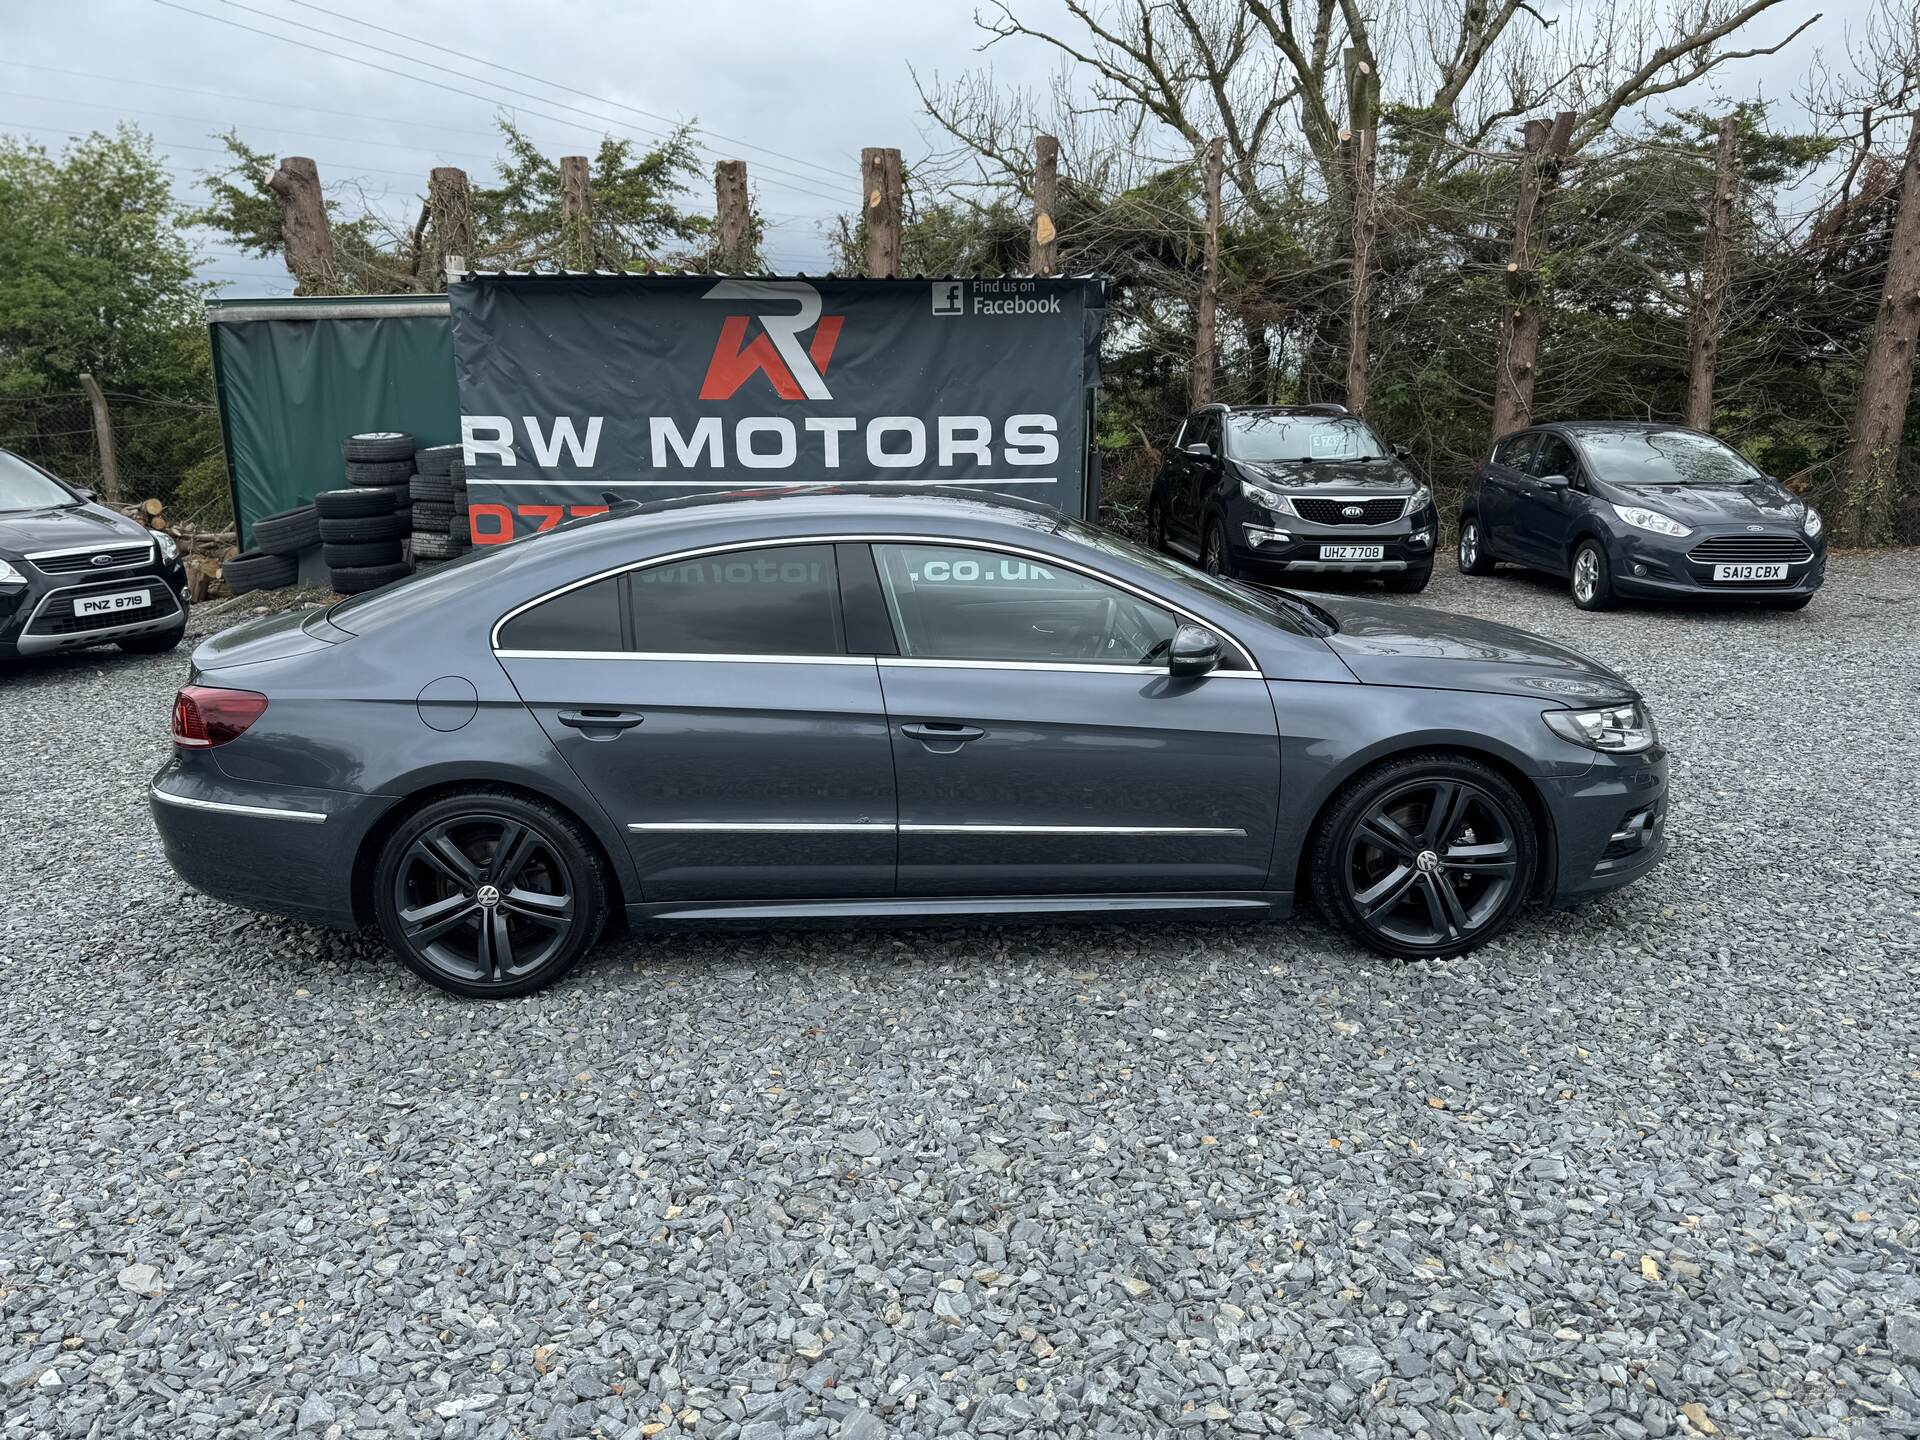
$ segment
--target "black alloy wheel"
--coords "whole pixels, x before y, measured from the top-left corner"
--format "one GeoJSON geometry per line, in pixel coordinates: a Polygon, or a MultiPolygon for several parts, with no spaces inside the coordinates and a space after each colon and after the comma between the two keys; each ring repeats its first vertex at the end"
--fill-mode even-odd
{"type": "Polygon", "coordinates": [[[1505,928],[1531,891],[1538,856],[1533,823],[1523,800],[1506,779],[1481,763],[1461,757],[1432,755],[1385,763],[1346,787],[1316,836],[1313,854],[1314,889],[1323,910],[1357,941],[1383,954],[1403,957],[1456,955],[1481,944],[1505,928]]]}
{"type": "Polygon", "coordinates": [[[1228,549],[1227,537],[1223,526],[1217,519],[1207,529],[1202,545],[1201,567],[1206,573],[1222,578],[1232,578],[1232,564],[1228,549]]]}
{"type": "Polygon", "coordinates": [[[384,846],[376,874],[376,902],[385,938],[414,971],[443,988],[468,996],[512,996],[544,987],[563,976],[599,936],[607,910],[605,881],[590,841],[568,816],[505,791],[476,791],[431,803],[398,828],[384,846]]]}

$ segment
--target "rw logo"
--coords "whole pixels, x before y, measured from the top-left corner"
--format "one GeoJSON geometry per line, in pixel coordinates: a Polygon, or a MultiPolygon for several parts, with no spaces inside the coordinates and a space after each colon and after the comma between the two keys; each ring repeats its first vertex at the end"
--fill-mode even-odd
{"type": "Polygon", "coordinates": [[[822,315],[822,302],[815,287],[801,282],[726,279],[714,286],[701,298],[773,303],[798,307],[794,313],[766,313],[756,305],[757,315],[729,315],[724,322],[699,393],[701,401],[730,400],[755,374],[763,373],[781,399],[829,400],[833,397],[824,379],[845,317],[822,315]],[[748,328],[757,317],[761,331],[748,341],[748,328]],[[801,335],[811,329],[811,339],[803,345],[801,335]]]}

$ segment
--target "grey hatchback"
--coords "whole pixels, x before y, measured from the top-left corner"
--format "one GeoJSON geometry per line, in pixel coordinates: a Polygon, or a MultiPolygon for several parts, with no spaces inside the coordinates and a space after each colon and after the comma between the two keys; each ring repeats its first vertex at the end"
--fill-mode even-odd
{"type": "Polygon", "coordinates": [[[173,714],[174,755],[152,780],[151,805],[171,864],[196,887],[239,904],[348,928],[376,921],[405,963],[434,983],[467,995],[521,994],[564,975],[616,914],[635,922],[934,921],[1210,912],[1280,918],[1308,893],[1353,938],[1390,956],[1452,955],[1498,934],[1524,905],[1625,885],[1662,856],[1668,763],[1638,694],[1616,674],[1560,645],[1486,622],[1351,598],[1319,604],[1218,579],[1048,510],[961,494],[879,488],[790,490],[623,507],[331,606],[243,625],[200,645],[173,714]]]}

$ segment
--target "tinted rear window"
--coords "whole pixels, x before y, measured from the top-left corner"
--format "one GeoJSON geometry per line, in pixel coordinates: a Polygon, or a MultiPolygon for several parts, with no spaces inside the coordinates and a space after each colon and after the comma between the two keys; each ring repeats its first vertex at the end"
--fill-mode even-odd
{"type": "Polygon", "coordinates": [[[629,578],[635,649],[644,652],[804,655],[842,653],[838,590],[831,545],[804,545],[733,551],[631,572],[629,578]]]}
{"type": "Polygon", "coordinates": [[[617,577],[610,577],[554,597],[513,618],[502,627],[498,644],[501,649],[605,652],[622,650],[619,584],[617,577]]]}

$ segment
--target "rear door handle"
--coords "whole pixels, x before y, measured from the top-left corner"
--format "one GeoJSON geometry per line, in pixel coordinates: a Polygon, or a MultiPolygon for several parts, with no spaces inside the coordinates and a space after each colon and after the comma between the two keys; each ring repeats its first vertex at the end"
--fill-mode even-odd
{"type": "Polygon", "coordinates": [[[559,710],[557,718],[562,725],[588,732],[597,731],[623,731],[640,725],[645,719],[644,713],[609,709],[559,710]]]}
{"type": "Polygon", "coordinates": [[[940,743],[963,742],[981,738],[986,734],[985,730],[976,726],[947,722],[915,722],[901,725],[901,732],[906,736],[927,742],[940,743]]]}

